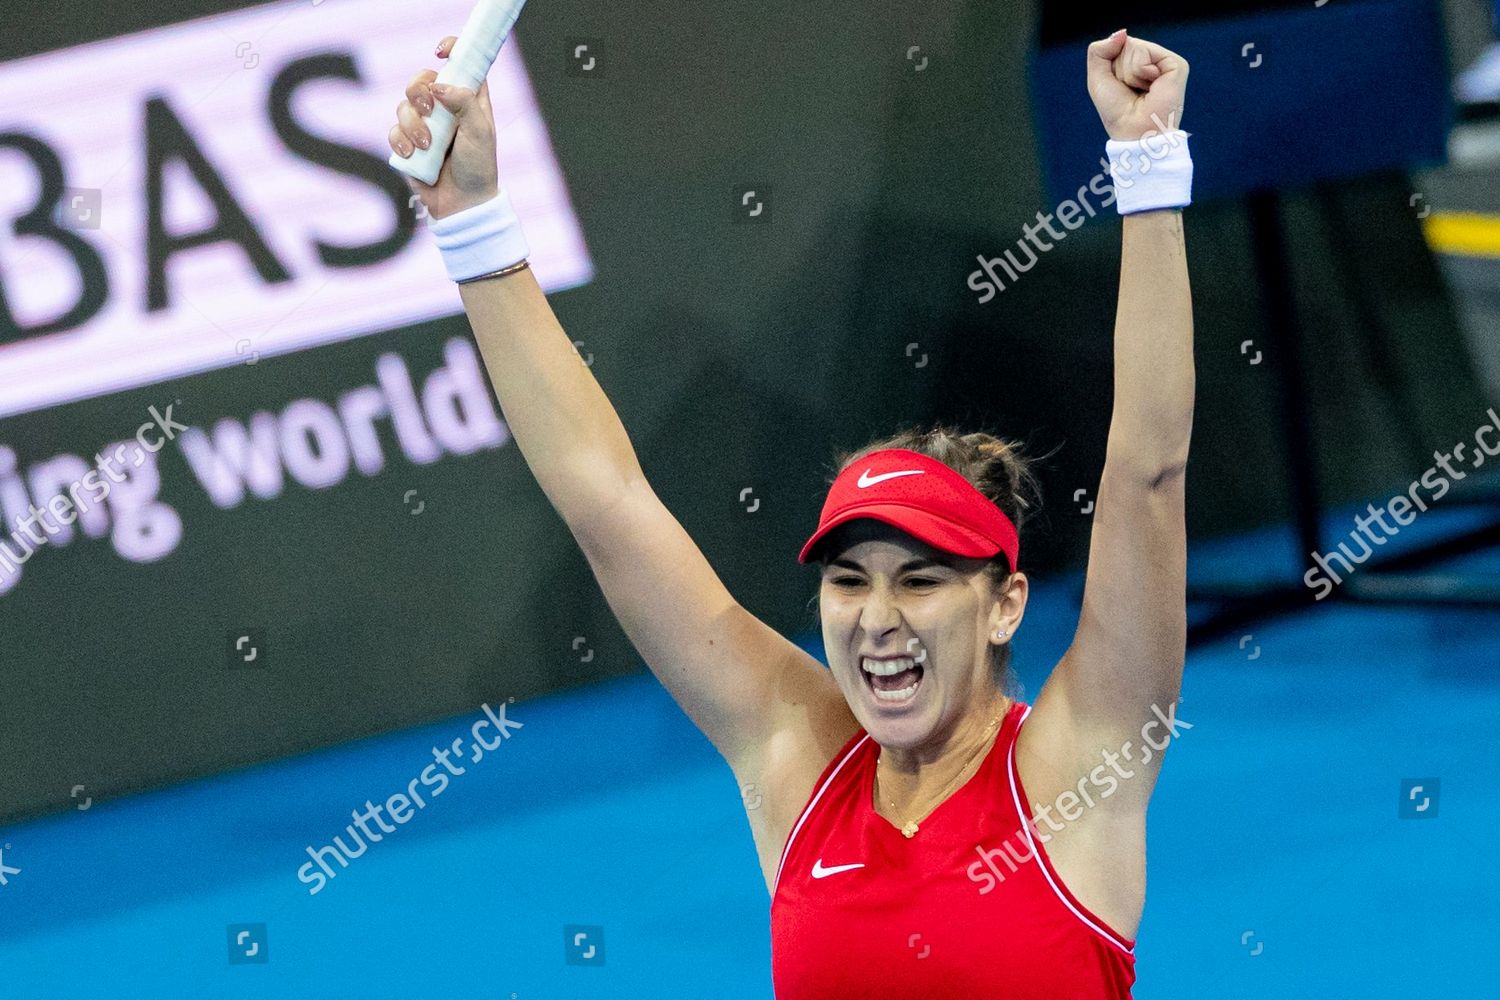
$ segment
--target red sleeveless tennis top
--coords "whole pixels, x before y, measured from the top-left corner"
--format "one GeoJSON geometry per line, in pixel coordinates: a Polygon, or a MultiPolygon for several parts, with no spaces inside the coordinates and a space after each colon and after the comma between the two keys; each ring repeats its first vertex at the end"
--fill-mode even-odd
{"type": "Polygon", "coordinates": [[[975,1000],[1128,1000],[1134,979],[1134,941],[1122,937],[1075,899],[1054,871],[1028,814],[1023,824],[1021,809],[1026,798],[1015,763],[1014,746],[1031,706],[1015,701],[978,772],[933,811],[910,840],[874,810],[873,785],[878,746],[862,728],[830,761],[788,837],[773,886],[771,910],[772,972],[777,1000],[913,1000],[975,1000]]]}

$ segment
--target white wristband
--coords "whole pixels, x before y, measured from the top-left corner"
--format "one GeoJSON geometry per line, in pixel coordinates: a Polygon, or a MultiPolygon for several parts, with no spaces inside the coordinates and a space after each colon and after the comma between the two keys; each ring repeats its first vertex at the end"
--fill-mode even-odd
{"type": "Polygon", "coordinates": [[[1116,206],[1121,215],[1166,208],[1180,208],[1190,204],[1193,169],[1187,143],[1188,134],[1180,129],[1133,141],[1108,140],[1106,149],[1116,194],[1116,206]]]}
{"type": "Polygon", "coordinates": [[[501,188],[493,199],[439,219],[429,216],[428,225],[440,250],[450,279],[457,282],[502,269],[526,259],[529,254],[529,246],[505,190],[501,188]]]}

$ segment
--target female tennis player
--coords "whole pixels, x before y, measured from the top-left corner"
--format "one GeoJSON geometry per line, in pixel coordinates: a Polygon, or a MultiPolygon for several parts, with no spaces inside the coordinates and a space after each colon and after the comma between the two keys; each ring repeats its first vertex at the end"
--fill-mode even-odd
{"type": "MultiPolygon", "coordinates": [[[[1189,67],[1179,55],[1121,31],[1088,47],[1086,83],[1105,126],[1114,202],[1125,219],[1115,342],[1114,402],[1077,633],[1031,705],[1017,699],[1007,662],[1026,609],[1029,582],[1020,568],[1020,525],[1034,505],[1026,462],[1006,440],[939,427],[874,443],[842,459],[817,526],[798,556],[821,567],[819,607],[828,668],[743,609],[648,483],[613,407],[559,325],[526,262],[527,243],[497,177],[494,119],[487,91],[434,87],[431,69],[411,81],[388,140],[401,156],[431,141],[423,119],[440,100],[459,120],[454,144],[434,186],[411,179],[471,323],[510,430],[543,490],[575,536],[618,620],[651,669],[748,788],[747,814],[771,900],[772,972],[778,998],[1128,998],[1134,978],[1134,937],[1144,908],[1146,808],[1171,735],[1186,648],[1184,486],[1194,394],[1191,304],[1180,209],[1190,202],[1191,164],[1179,123],[1189,67]]],[[[1073,229],[1080,205],[1056,216],[1073,229]]]]}

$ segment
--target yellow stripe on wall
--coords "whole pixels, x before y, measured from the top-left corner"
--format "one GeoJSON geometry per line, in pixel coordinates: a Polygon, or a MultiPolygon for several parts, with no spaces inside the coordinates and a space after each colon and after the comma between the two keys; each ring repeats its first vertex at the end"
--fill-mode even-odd
{"type": "Polygon", "coordinates": [[[1443,254],[1500,258],[1500,216],[1475,213],[1433,212],[1424,222],[1426,240],[1433,250],[1443,254]]]}

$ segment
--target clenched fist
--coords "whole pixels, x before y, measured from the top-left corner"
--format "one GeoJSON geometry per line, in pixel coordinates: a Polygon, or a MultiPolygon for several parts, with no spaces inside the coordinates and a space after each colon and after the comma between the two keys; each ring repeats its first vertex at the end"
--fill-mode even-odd
{"type": "Polygon", "coordinates": [[[1142,39],[1130,38],[1124,28],[1109,37],[1091,44],[1087,51],[1088,89],[1096,108],[1111,139],[1122,141],[1138,140],[1149,133],[1181,128],[1189,66],[1187,60],[1159,45],[1142,39]]]}
{"type": "MultiPolygon", "coordinates": [[[[438,73],[429,69],[417,74],[406,89],[405,98],[397,107],[397,124],[391,128],[388,138],[391,149],[403,156],[410,156],[417,146],[425,148],[431,141],[431,134],[422,118],[432,112],[436,99],[455,115],[457,122],[452,143],[435,183],[430,185],[408,175],[406,179],[412,191],[419,196],[433,218],[440,218],[488,201],[498,193],[495,122],[486,81],[476,91],[451,86],[437,90],[432,86],[438,73]]],[[[457,39],[450,34],[439,43],[435,54],[446,59],[457,39]]]]}

